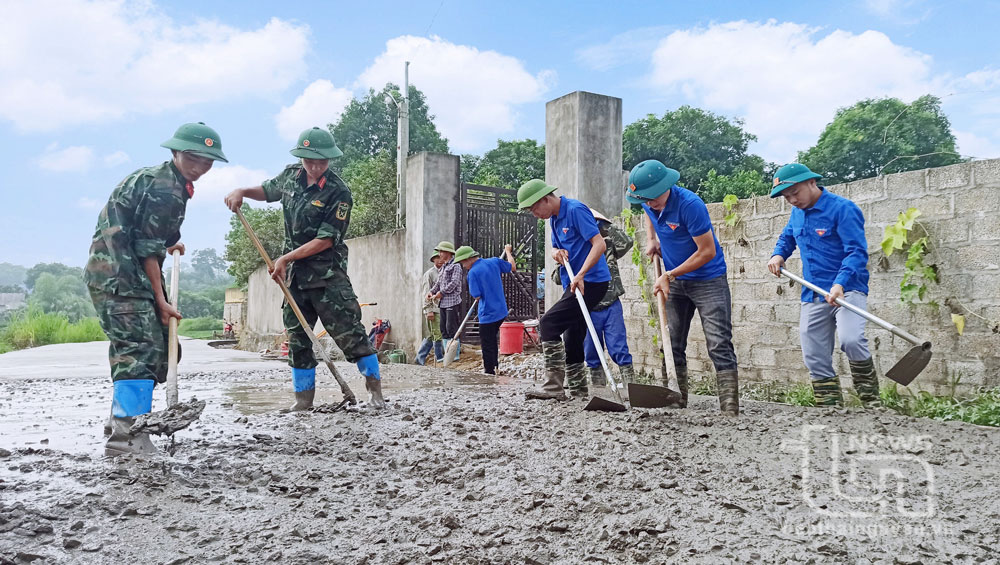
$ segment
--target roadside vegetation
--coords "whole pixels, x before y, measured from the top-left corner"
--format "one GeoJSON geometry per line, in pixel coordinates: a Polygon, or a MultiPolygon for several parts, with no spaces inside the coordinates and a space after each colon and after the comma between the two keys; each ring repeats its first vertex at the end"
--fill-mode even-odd
{"type": "Polygon", "coordinates": [[[30,306],[9,317],[5,325],[0,331],[0,354],[14,350],[60,343],[73,343],[105,340],[106,338],[96,318],[84,318],[76,322],[70,322],[64,314],[45,313],[37,306],[30,306]]]}
{"type": "Polygon", "coordinates": [[[216,332],[222,333],[224,325],[224,320],[209,317],[199,317],[195,318],[183,318],[178,325],[178,331],[179,335],[196,339],[211,339],[216,332]]]}

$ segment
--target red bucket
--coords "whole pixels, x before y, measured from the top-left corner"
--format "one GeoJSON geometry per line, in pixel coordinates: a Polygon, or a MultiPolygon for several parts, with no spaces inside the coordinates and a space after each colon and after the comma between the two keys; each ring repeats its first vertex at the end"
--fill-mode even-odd
{"type": "Polygon", "coordinates": [[[524,329],[524,323],[510,321],[502,323],[499,333],[499,353],[507,355],[519,353],[523,353],[523,341],[522,337],[524,329]]]}

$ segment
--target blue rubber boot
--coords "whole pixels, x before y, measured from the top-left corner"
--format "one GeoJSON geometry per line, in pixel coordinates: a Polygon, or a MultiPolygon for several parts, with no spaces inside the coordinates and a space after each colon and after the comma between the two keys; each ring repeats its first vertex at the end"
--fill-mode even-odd
{"type": "Polygon", "coordinates": [[[382,395],[379,365],[377,355],[373,354],[362,358],[357,361],[357,366],[361,374],[365,376],[366,388],[369,393],[369,404],[375,409],[384,409],[386,405],[382,395]]]}
{"type": "Polygon", "coordinates": [[[433,346],[433,342],[429,338],[425,338],[422,342],[420,347],[417,353],[416,360],[417,365],[424,365],[427,357],[433,346]]]}
{"type": "Polygon", "coordinates": [[[315,395],[315,368],[305,369],[292,368],[292,374],[293,386],[295,394],[295,403],[288,409],[291,411],[302,411],[312,409],[315,395]]]}
{"type": "Polygon", "coordinates": [[[106,443],[105,450],[105,456],[116,456],[126,454],[150,455],[158,451],[147,433],[131,434],[130,429],[134,423],[134,417],[151,412],[152,397],[155,380],[121,380],[113,383],[113,396],[111,420],[111,433],[106,443]]]}
{"type": "Polygon", "coordinates": [[[444,359],[444,353],[445,349],[442,340],[437,340],[439,341],[434,342],[434,349],[436,361],[439,363],[443,363],[444,359]]]}

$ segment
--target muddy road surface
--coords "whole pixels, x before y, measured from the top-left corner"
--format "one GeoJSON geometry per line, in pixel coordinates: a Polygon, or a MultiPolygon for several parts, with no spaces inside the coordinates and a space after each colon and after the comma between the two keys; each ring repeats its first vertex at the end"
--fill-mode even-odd
{"type": "MultiPolygon", "coordinates": [[[[104,347],[76,346],[70,363],[59,349],[0,358],[0,563],[291,563],[850,563],[997,563],[1000,549],[1000,488],[998,482],[999,432],[966,424],[913,419],[882,411],[812,409],[747,402],[739,419],[720,416],[715,398],[697,396],[685,410],[634,410],[625,414],[583,412],[584,402],[525,401],[530,379],[397,365],[383,366],[388,410],[377,414],[361,408],[331,414],[321,406],[339,399],[332,377],[320,367],[316,412],[291,414],[279,412],[291,402],[288,368],[237,352],[218,353],[187,343],[181,373],[181,400],[196,396],[208,402],[200,421],[170,439],[154,439],[163,453],[148,459],[104,458],[101,428],[109,409],[110,389],[103,365],[104,347]]],[[[361,394],[364,384],[353,365],[339,364],[352,387],[361,394]]],[[[160,390],[153,410],[164,407],[160,390]]]]}

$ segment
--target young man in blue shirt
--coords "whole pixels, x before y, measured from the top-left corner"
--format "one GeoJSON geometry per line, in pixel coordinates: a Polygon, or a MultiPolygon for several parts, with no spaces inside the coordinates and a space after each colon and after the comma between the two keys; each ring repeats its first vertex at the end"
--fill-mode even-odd
{"type": "Polygon", "coordinates": [[[511,244],[505,246],[506,261],[499,258],[481,258],[479,254],[469,246],[461,246],[456,251],[455,260],[466,272],[470,296],[479,299],[478,308],[479,330],[485,373],[494,375],[498,364],[498,346],[499,330],[508,312],[501,275],[516,270],[511,244]]]}
{"type": "Polygon", "coordinates": [[[731,299],[723,251],[715,235],[705,203],[694,193],[676,185],[681,174],[655,160],[647,160],[637,165],[630,173],[626,197],[631,204],[640,204],[644,212],[647,241],[647,256],[661,255],[666,271],[654,284],[654,294],[663,294],[667,300],[667,319],[678,382],[682,397],[681,406],[687,406],[688,376],[685,350],[691,321],[697,309],[705,332],[708,352],[716,371],[720,408],[724,414],[736,416],[739,412],[738,377],[737,360],[732,342],[731,299]]]}
{"type": "Polygon", "coordinates": [[[549,220],[551,229],[552,257],[560,266],[568,260],[576,276],[571,281],[563,267],[559,267],[564,295],[546,311],[539,322],[546,377],[541,389],[527,392],[526,397],[530,399],[548,399],[567,400],[562,386],[565,378],[572,396],[587,396],[588,392],[584,350],[584,339],[588,331],[585,319],[575,296],[575,291],[580,289],[588,310],[592,310],[606,294],[611,278],[605,257],[606,245],[589,207],[580,201],[551,194],[558,189],[538,179],[532,179],[520,187],[517,194],[519,209],[528,210],[538,219],[549,220]]]}
{"type": "Polygon", "coordinates": [[[787,258],[799,248],[804,278],[824,289],[829,289],[830,296],[826,299],[803,286],[801,295],[800,336],[804,361],[810,374],[817,406],[834,406],[842,403],[839,380],[834,370],[832,360],[835,333],[839,338],[842,350],[848,357],[854,387],[863,405],[879,404],[878,379],[864,333],[866,319],[835,304],[837,297],[862,309],[866,308],[869,274],[867,268],[868,256],[863,214],[858,206],[851,201],[828,191],[816,183],[820,176],[801,164],[793,163],[781,167],[774,176],[771,197],[783,196],[793,207],[789,220],[779,237],[767,267],[777,277],[787,258]]]}

